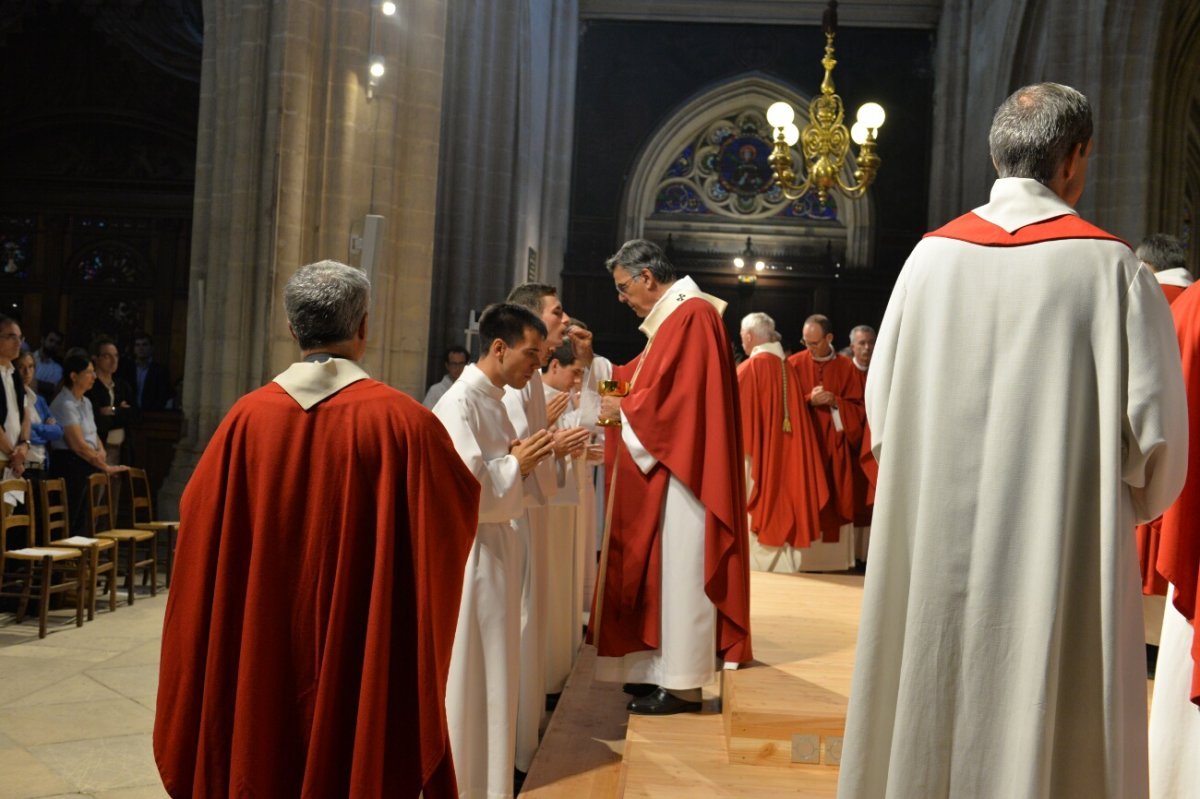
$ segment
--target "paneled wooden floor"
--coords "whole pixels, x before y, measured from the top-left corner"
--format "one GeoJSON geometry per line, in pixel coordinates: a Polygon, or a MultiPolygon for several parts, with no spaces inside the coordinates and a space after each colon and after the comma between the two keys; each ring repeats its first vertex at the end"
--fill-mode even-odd
{"type": "Polygon", "coordinates": [[[763,796],[834,797],[836,790],[837,766],[792,764],[792,734],[803,733],[840,737],[853,660],[863,577],[842,575],[781,575],[753,573],[751,585],[752,629],[756,659],[754,666],[725,674],[727,698],[723,716],[717,684],[706,687],[704,712],[659,718],[631,716],[623,709],[628,699],[619,685],[593,681],[594,648],[584,647],[535,759],[522,796],[571,799],[622,797],[685,798],[763,796]]]}

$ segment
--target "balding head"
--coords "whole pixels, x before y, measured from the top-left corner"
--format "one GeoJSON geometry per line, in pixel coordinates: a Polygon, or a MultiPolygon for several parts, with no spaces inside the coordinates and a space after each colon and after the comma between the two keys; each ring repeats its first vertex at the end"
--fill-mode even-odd
{"type": "Polygon", "coordinates": [[[832,350],[832,341],[833,337],[832,324],[828,317],[820,314],[813,314],[806,319],[802,330],[803,344],[812,356],[820,358],[827,357],[832,350]]]}

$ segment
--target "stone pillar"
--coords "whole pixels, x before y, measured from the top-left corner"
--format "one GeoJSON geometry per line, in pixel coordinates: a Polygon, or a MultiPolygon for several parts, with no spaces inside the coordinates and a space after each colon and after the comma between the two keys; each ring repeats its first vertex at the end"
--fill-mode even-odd
{"type": "Polygon", "coordinates": [[[185,432],[159,502],[164,517],[177,512],[179,494],[216,426],[238,397],[264,384],[297,358],[281,303],[281,288],[300,265],[328,257],[361,266],[349,243],[368,213],[384,216],[384,234],[371,272],[374,286],[367,367],[373,376],[414,394],[422,389],[428,333],[446,17],[446,0],[407,0],[396,17],[388,18],[361,0],[206,0],[184,391],[185,432]],[[385,60],[386,72],[368,101],[368,63],[372,52],[385,60]]]}
{"type": "Polygon", "coordinates": [[[1007,95],[1024,84],[1046,81],[1068,84],[1088,95],[1095,123],[1095,157],[1089,168],[1088,186],[1077,209],[1082,217],[1135,242],[1144,234],[1149,187],[1150,124],[1155,51],[1162,20],[1162,5],[1125,0],[1095,3],[1084,0],[975,0],[944,3],[939,29],[936,59],[935,111],[929,218],[931,229],[987,201],[994,175],[986,139],[995,109],[1007,95]]]}
{"type": "Polygon", "coordinates": [[[461,0],[450,5],[448,24],[437,243],[429,365],[434,372],[441,369],[441,354],[445,347],[462,343],[469,311],[503,299],[512,287],[526,280],[529,249],[537,252],[536,280],[557,283],[565,244],[573,140],[574,92],[578,35],[578,0],[461,0]]]}

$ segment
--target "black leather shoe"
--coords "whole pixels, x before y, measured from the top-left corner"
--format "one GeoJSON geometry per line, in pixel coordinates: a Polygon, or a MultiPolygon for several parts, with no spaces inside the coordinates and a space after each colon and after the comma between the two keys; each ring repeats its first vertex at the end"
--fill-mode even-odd
{"type": "Polygon", "coordinates": [[[702,707],[702,703],[698,701],[691,701],[680,699],[663,688],[658,688],[655,692],[645,697],[635,699],[628,703],[627,708],[631,713],[642,715],[667,715],[685,712],[699,712],[702,707]]]}
{"type": "Polygon", "coordinates": [[[639,683],[625,683],[623,686],[623,691],[632,696],[639,698],[648,696],[657,690],[658,686],[653,684],[639,683]]]}

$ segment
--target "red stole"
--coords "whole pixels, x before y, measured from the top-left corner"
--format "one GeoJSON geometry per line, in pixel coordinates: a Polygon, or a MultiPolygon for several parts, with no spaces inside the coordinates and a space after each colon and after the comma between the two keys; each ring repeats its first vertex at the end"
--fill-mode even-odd
{"type": "Polygon", "coordinates": [[[671,475],[690,489],[706,510],[704,588],[717,610],[717,651],[726,662],[750,662],[748,538],[742,459],[741,425],[732,355],[719,314],[708,302],[696,296],[685,301],[665,319],[643,354],[640,370],[630,394],[622,401],[622,411],[644,446],[659,462],[644,475],[618,436],[616,459],[617,486],[614,498],[606,574],[600,576],[605,585],[598,655],[611,657],[660,648],[661,516],[671,475]]]}
{"type": "Polygon", "coordinates": [[[854,521],[854,482],[855,462],[860,456],[864,421],[863,390],[857,369],[847,356],[837,355],[827,361],[816,361],[806,349],[790,357],[788,362],[795,366],[803,397],[812,418],[829,489],[829,499],[821,510],[822,540],[835,543],[840,540],[840,526],[854,521]],[[818,384],[836,396],[843,432],[836,431],[831,410],[828,406],[808,406],[807,399],[818,384]]]}
{"type": "Polygon", "coordinates": [[[768,546],[806,547],[821,536],[820,510],[828,500],[828,489],[816,439],[793,366],[769,351],[755,355],[737,367],[737,372],[745,453],[750,458],[752,486],[747,501],[751,531],[757,534],[759,543],[768,546]],[[784,375],[787,379],[786,406],[784,400],[784,375]],[[784,430],[785,406],[787,410],[788,430],[784,430]]]}
{"type": "MultiPolygon", "coordinates": [[[[1156,562],[1158,571],[1174,586],[1173,605],[1195,628],[1198,586],[1200,582],[1200,282],[1188,288],[1171,307],[1179,340],[1187,399],[1189,420],[1187,477],[1183,490],[1175,501],[1163,514],[1156,562]]],[[[1200,706],[1200,637],[1194,635],[1191,651],[1193,660],[1192,701],[1200,706]]]]}
{"type": "Polygon", "coordinates": [[[1080,239],[1100,239],[1124,242],[1120,239],[1070,213],[1024,226],[1011,233],[972,212],[968,212],[934,231],[927,233],[924,237],[938,237],[949,238],[984,246],[1020,246],[1057,240],[1080,239]]]}

